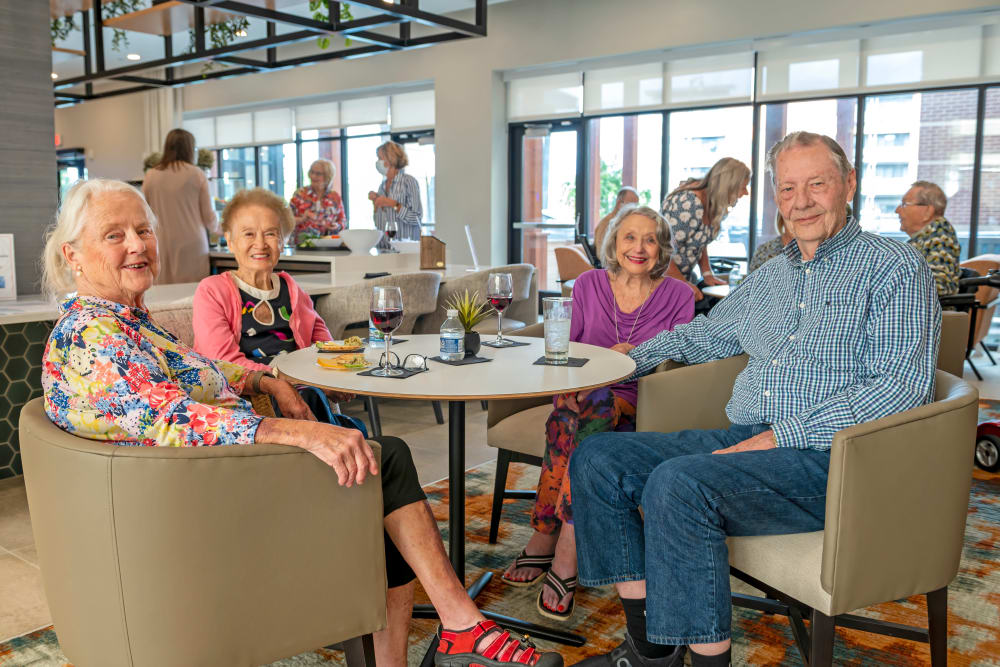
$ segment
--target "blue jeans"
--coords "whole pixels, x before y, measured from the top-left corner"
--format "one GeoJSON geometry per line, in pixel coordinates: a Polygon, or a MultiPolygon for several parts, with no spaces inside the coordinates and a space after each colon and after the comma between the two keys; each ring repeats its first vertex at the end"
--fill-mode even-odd
{"type": "Polygon", "coordinates": [[[587,586],[647,580],[647,640],[658,643],[681,645],[717,642],[730,638],[731,616],[727,536],[771,535],[817,531],[824,527],[829,451],[782,448],[712,456],[713,450],[729,447],[768,429],[767,425],[732,425],[729,429],[684,431],[672,433],[604,433],[590,436],[581,443],[570,460],[580,581],[587,586]]]}

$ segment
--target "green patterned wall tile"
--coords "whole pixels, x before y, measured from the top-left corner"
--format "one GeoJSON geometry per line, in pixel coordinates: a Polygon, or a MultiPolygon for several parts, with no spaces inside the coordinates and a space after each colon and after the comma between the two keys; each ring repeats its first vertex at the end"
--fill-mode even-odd
{"type": "Polygon", "coordinates": [[[17,423],[21,409],[26,402],[41,395],[41,362],[45,343],[55,322],[48,321],[9,325],[0,325],[0,381],[5,385],[3,393],[0,397],[0,479],[23,474],[18,442],[17,423]]]}

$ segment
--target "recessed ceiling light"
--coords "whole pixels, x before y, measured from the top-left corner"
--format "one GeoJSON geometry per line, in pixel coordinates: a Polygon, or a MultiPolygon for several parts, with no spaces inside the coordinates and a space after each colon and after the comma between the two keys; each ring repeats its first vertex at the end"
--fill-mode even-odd
{"type": "Polygon", "coordinates": [[[128,53],[130,54],[127,54],[126,58],[131,61],[137,61],[141,59],[141,55],[133,53],[128,53]]]}
{"type": "Polygon", "coordinates": [[[240,29],[242,30],[238,30],[235,34],[236,37],[246,37],[248,33],[247,32],[246,30],[240,29]]]}
{"type": "Polygon", "coordinates": [[[58,74],[54,72],[52,72],[51,75],[51,77],[53,80],[58,79],[58,74]]]}

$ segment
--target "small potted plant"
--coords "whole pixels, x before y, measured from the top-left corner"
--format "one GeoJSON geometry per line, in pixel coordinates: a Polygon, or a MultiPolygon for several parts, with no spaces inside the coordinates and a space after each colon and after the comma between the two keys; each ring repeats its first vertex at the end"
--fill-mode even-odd
{"type": "Polygon", "coordinates": [[[474,327],[493,313],[493,309],[484,301],[480,299],[478,291],[471,293],[467,289],[462,293],[455,293],[447,303],[444,308],[458,310],[458,318],[465,331],[464,343],[465,357],[475,356],[481,348],[480,334],[474,331],[474,327]]]}

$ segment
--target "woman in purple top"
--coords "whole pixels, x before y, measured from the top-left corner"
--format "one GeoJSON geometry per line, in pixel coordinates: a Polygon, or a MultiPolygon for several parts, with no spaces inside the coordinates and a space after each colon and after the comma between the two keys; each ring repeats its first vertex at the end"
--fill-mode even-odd
{"type": "MultiPolygon", "coordinates": [[[[694,314],[694,296],[687,283],[665,275],[672,256],[669,226],[662,216],[651,208],[628,205],[612,220],[599,252],[606,270],[591,270],[576,278],[570,340],[611,348],[622,343],[637,345],[662,331],[690,321],[694,314]]],[[[594,390],[556,396],[553,411],[546,423],[547,444],[531,523],[535,531],[525,548],[501,577],[512,585],[528,586],[545,577],[537,602],[538,612],[552,619],[565,620],[573,613],[577,567],[568,473],[569,457],[578,444],[589,435],[604,431],[635,431],[637,384],[634,380],[594,390]]]]}

